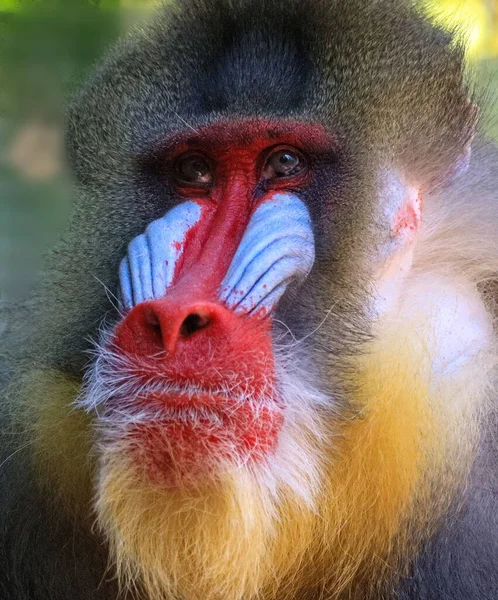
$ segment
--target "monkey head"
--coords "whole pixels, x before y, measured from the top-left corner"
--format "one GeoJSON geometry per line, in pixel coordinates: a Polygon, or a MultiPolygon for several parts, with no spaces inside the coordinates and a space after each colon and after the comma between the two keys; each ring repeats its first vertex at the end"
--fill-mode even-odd
{"type": "Polygon", "coordinates": [[[284,590],[319,585],[338,594],[388,559],[407,540],[411,511],[420,499],[413,491],[427,476],[426,464],[439,458],[428,422],[434,389],[451,396],[461,381],[455,370],[474,361],[491,336],[488,314],[468,281],[460,294],[446,281],[423,278],[417,251],[430,201],[467,164],[477,113],[464,80],[463,52],[449,35],[429,24],[408,2],[398,0],[249,2],[188,0],[158,14],[156,21],[122,41],[103,61],[74,100],[68,116],[68,148],[78,196],[68,232],[54,254],[42,295],[33,347],[42,348],[45,361],[75,375],[86,372],[76,406],[91,416],[94,497],[98,520],[121,576],[130,583],[140,580],[150,597],[223,598],[287,597],[284,590]],[[101,328],[91,365],[84,364],[88,340],[101,328]]]}

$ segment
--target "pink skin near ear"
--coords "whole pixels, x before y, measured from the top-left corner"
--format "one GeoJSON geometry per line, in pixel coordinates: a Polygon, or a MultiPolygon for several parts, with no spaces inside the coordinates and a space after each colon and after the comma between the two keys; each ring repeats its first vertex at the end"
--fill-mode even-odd
{"type": "Polygon", "coordinates": [[[384,191],[388,196],[388,205],[386,211],[386,217],[389,221],[391,236],[386,249],[381,249],[383,260],[377,272],[374,287],[374,312],[380,316],[396,303],[404,280],[411,270],[415,245],[422,220],[422,202],[421,191],[403,181],[399,175],[390,172],[385,180],[384,191]]]}
{"type": "MultiPolygon", "coordinates": [[[[387,259],[379,269],[375,287],[375,312],[381,314],[396,303],[402,283],[410,271],[412,265],[414,250],[422,220],[422,212],[423,206],[421,190],[416,186],[408,184],[393,168],[384,172],[381,177],[382,201],[387,200],[386,216],[391,232],[391,243],[387,244],[387,259]]],[[[471,147],[470,142],[462,155],[458,158],[452,170],[448,174],[446,184],[464,174],[469,168],[471,160],[471,147]]]]}

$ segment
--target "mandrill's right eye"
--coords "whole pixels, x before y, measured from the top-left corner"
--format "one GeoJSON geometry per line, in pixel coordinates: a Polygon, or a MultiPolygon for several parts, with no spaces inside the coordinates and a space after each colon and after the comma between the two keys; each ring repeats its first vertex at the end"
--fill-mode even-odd
{"type": "Polygon", "coordinates": [[[181,156],[178,159],[175,166],[175,173],[178,185],[186,185],[204,187],[210,186],[213,181],[213,174],[210,166],[206,158],[199,154],[188,153],[181,156]]]}

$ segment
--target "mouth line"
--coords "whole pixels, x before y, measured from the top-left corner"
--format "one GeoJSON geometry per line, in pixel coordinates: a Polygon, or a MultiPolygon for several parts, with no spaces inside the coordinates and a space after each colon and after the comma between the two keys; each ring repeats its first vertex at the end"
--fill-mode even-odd
{"type": "MultiPolygon", "coordinates": [[[[247,427],[251,428],[258,422],[276,418],[282,414],[283,408],[275,399],[266,397],[257,401],[246,399],[244,403],[238,402],[226,397],[223,403],[194,402],[186,403],[185,398],[179,398],[177,402],[163,400],[160,406],[150,406],[150,398],[145,396],[148,406],[132,415],[125,415],[121,423],[128,430],[130,426],[132,429],[146,427],[159,428],[175,426],[202,427],[213,427],[212,432],[230,430],[236,422],[243,430],[247,427]]],[[[101,415],[101,425],[106,429],[110,424],[113,430],[118,424],[120,412],[112,411],[105,416],[101,415]]]]}
{"type": "Polygon", "coordinates": [[[141,425],[152,425],[158,427],[175,424],[192,424],[200,422],[208,422],[213,425],[224,427],[223,417],[227,415],[222,411],[207,407],[191,406],[166,406],[162,412],[161,416],[151,421],[146,421],[141,425]]]}
{"type": "Polygon", "coordinates": [[[244,383],[236,381],[210,387],[188,381],[184,383],[178,383],[166,377],[146,377],[133,375],[125,387],[124,393],[128,396],[134,396],[138,398],[146,398],[151,396],[178,396],[186,398],[190,401],[195,400],[202,396],[233,403],[245,403],[249,401],[264,402],[265,399],[274,401],[279,395],[274,385],[264,386],[264,390],[259,386],[253,386],[250,382],[244,383]]]}
{"type": "Polygon", "coordinates": [[[211,389],[196,385],[180,385],[164,380],[152,381],[148,380],[113,395],[115,402],[120,403],[125,397],[127,406],[141,404],[138,413],[148,413],[145,421],[150,422],[173,421],[178,420],[184,422],[201,419],[205,419],[221,423],[223,418],[232,417],[241,410],[249,407],[256,414],[260,411],[274,411],[279,412],[283,408],[275,389],[265,390],[248,390],[241,393],[236,387],[223,389],[211,389]]]}

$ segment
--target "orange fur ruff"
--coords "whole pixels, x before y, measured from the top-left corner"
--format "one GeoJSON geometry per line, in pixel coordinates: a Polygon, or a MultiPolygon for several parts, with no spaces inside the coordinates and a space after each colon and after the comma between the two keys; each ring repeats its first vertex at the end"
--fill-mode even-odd
{"type": "MultiPolygon", "coordinates": [[[[170,492],[143,480],[122,455],[102,457],[95,497],[98,524],[110,543],[112,561],[123,586],[143,589],[149,599],[180,598],[187,600],[236,600],[285,598],[350,597],[366,598],[379,592],[377,586],[401,575],[422,541],[427,537],[447,505],[453,488],[467,466],[473,439],[472,425],[475,419],[466,408],[457,412],[450,408],[453,396],[461,395],[461,380],[444,382],[436,391],[430,373],[430,358],[423,343],[413,344],[411,331],[405,339],[399,337],[399,330],[394,323],[391,331],[375,342],[354,364],[356,397],[349,417],[338,423],[336,418],[325,424],[330,434],[326,448],[315,442],[316,452],[322,455],[322,483],[312,506],[283,485],[273,496],[249,469],[227,471],[223,480],[198,490],[170,492]]],[[[43,372],[37,379],[37,444],[44,478],[65,491],[64,496],[86,497],[81,488],[87,485],[90,464],[73,442],[75,434],[86,439],[89,426],[66,404],[71,383],[43,372]],[[54,444],[53,412],[67,416],[54,444]],[[62,454],[69,468],[59,469],[62,454]],[[47,390],[47,398],[39,399],[40,388],[47,390]]],[[[477,369],[472,369],[464,376],[469,394],[483,396],[488,381],[475,376],[477,369]]]]}

